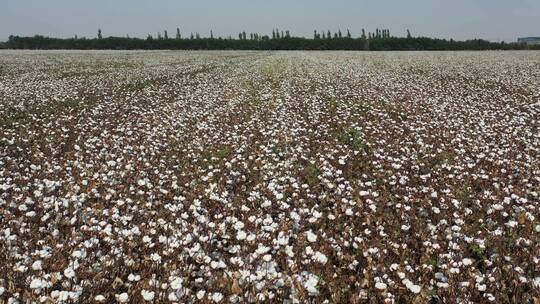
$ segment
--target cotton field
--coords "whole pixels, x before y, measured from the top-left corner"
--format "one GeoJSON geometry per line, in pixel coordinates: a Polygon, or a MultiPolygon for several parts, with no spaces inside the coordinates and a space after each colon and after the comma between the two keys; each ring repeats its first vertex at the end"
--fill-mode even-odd
{"type": "Polygon", "coordinates": [[[287,303],[540,303],[540,53],[534,52],[134,52],[1,51],[0,56],[0,303],[287,303]]]}

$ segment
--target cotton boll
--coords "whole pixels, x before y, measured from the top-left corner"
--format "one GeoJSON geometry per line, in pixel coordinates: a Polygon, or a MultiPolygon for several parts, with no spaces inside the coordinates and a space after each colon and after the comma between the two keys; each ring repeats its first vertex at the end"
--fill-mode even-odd
{"type": "Polygon", "coordinates": [[[306,232],[307,240],[312,243],[317,241],[317,235],[315,234],[310,230],[306,232]]]}
{"type": "Polygon", "coordinates": [[[95,301],[97,302],[101,302],[101,303],[106,301],[106,298],[102,295],[96,295],[94,298],[95,301]]]}
{"type": "Polygon", "coordinates": [[[125,293],[117,294],[115,296],[116,300],[120,303],[127,303],[129,299],[129,298],[128,294],[124,292],[125,293]]]}
{"type": "Polygon", "coordinates": [[[375,285],[375,288],[379,290],[386,290],[387,288],[387,284],[381,282],[377,282],[375,285]]]}
{"type": "Polygon", "coordinates": [[[206,293],[207,292],[203,290],[199,290],[196,294],[197,299],[202,300],[204,297],[206,293]]]}
{"type": "Polygon", "coordinates": [[[314,255],[313,258],[316,262],[323,264],[323,265],[327,263],[328,259],[325,255],[320,252],[317,251],[314,255]]]}
{"type": "Polygon", "coordinates": [[[155,293],[152,291],[142,290],[141,293],[142,296],[145,301],[153,301],[155,293]]]}
{"type": "Polygon", "coordinates": [[[241,241],[242,240],[246,239],[247,235],[245,232],[240,230],[241,231],[238,231],[236,235],[236,239],[241,241]]]}

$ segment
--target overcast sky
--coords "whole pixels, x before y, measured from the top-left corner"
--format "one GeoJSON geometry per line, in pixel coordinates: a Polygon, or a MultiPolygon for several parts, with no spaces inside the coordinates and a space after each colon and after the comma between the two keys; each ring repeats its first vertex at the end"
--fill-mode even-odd
{"type": "Polygon", "coordinates": [[[414,35],[460,39],[481,38],[491,40],[514,41],[521,36],[540,36],[540,0],[350,0],[288,0],[153,0],[0,0],[0,40],[6,40],[10,34],[25,36],[37,34],[60,37],[86,36],[95,37],[100,27],[104,36],[132,36],[144,37],[148,34],[156,35],[158,31],[168,30],[171,36],[179,26],[184,36],[192,32],[199,32],[205,37],[212,28],[215,36],[235,36],[241,31],[271,34],[272,28],[289,29],[292,34],[311,37],[314,29],[323,30],[350,29],[353,35],[359,35],[363,27],[372,32],[377,28],[388,28],[394,36],[404,36],[408,28],[414,35]]]}

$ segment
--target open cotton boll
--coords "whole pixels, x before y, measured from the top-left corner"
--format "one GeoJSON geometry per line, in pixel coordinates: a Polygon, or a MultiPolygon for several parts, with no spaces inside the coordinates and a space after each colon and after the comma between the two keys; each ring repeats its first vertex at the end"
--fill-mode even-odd
{"type": "Polygon", "coordinates": [[[155,293],[153,291],[143,290],[142,289],[141,294],[142,296],[145,301],[153,301],[155,293]]]}

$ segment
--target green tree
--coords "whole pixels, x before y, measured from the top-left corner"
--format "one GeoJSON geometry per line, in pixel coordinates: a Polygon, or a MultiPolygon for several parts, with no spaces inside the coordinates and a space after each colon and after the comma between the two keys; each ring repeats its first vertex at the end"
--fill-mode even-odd
{"type": "Polygon", "coordinates": [[[176,33],[176,39],[181,39],[181,35],[180,30],[181,29],[177,28],[176,33]]]}
{"type": "Polygon", "coordinates": [[[168,40],[168,34],[167,30],[164,30],[164,39],[167,40],[168,40]]]}
{"type": "Polygon", "coordinates": [[[98,36],[97,34],[98,39],[102,39],[102,30],[100,29],[98,29],[98,36]]]}

